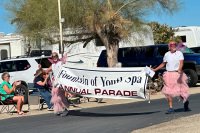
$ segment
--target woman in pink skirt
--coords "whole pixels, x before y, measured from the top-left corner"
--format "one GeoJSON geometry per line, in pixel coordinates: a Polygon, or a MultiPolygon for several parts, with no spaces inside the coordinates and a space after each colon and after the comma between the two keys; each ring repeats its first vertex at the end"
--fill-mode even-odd
{"type": "Polygon", "coordinates": [[[188,98],[189,96],[189,88],[187,84],[187,77],[185,73],[184,74],[182,70],[183,66],[184,57],[182,53],[182,52],[176,50],[176,43],[174,42],[170,42],[169,45],[169,51],[166,53],[165,54],[163,59],[163,63],[162,63],[156,68],[151,70],[156,71],[162,68],[166,65],[166,69],[167,71],[163,74],[164,86],[162,90],[163,94],[166,96],[169,106],[169,110],[168,108],[167,114],[174,113],[173,104],[173,97],[175,97],[179,96],[183,99],[184,105],[184,109],[185,111],[189,111],[190,110],[188,106],[189,104],[188,98]]]}
{"type": "Polygon", "coordinates": [[[66,53],[61,60],[60,58],[59,60],[59,57],[57,53],[55,52],[53,52],[51,58],[49,58],[49,60],[52,64],[50,68],[46,71],[52,71],[52,84],[53,82],[52,88],[53,86],[52,91],[52,97],[51,101],[53,104],[54,113],[57,115],[66,116],[68,115],[68,111],[67,109],[69,106],[68,102],[65,96],[65,92],[61,85],[60,86],[57,82],[57,79],[55,78],[57,75],[63,63],[64,64],[66,61],[66,57],[67,59],[66,53]]]}

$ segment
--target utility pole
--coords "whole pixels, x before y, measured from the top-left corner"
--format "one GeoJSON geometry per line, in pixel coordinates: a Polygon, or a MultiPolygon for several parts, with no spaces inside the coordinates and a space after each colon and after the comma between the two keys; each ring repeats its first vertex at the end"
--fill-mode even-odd
{"type": "Polygon", "coordinates": [[[64,19],[61,18],[61,11],[60,0],[58,0],[58,8],[59,18],[59,22],[60,36],[60,47],[59,51],[61,55],[62,53],[62,57],[64,52],[63,41],[63,35],[62,26],[62,22],[64,22],[64,19]]]}

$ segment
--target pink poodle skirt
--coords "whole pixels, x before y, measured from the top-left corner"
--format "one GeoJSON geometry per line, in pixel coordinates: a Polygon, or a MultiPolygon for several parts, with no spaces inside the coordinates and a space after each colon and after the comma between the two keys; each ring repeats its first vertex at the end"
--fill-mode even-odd
{"type": "Polygon", "coordinates": [[[184,102],[188,99],[189,95],[189,88],[187,84],[187,77],[185,73],[180,74],[177,72],[166,72],[163,74],[164,86],[162,90],[162,93],[167,97],[175,97],[180,96],[182,97],[184,102]]]}
{"type": "Polygon", "coordinates": [[[53,87],[55,88],[52,88],[52,97],[51,102],[53,105],[54,113],[58,113],[63,111],[67,108],[69,107],[68,101],[67,100],[65,96],[65,91],[61,88],[57,87],[53,87]]]}

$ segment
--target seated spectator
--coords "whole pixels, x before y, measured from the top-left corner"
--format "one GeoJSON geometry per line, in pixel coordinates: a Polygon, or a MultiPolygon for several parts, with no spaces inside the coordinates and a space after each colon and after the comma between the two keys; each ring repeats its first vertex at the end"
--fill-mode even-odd
{"type": "Polygon", "coordinates": [[[45,101],[48,107],[48,110],[51,111],[53,110],[52,107],[53,106],[50,101],[51,101],[51,96],[52,98],[50,91],[49,92],[50,88],[48,88],[48,83],[47,85],[48,81],[48,77],[49,77],[48,75],[43,69],[39,68],[36,72],[34,76],[35,76],[34,81],[34,87],[38,89],[39,89],[40,94],[41,96],[45,101]]]}
{"type": "Polygon", "coordinates": [[[22,107],[24,102],[24,96],[15,96],[14,94],[16,87],[19,83],[20,82],[15,82],[14,81],[13,86],[9,83],[10,79],[10,76],[8,72],[4,72],[2,75],[2,79],[3,81],[0,86],[0,93],[4,95],[1,96],[1,98],[4,102],[6,99],[10,99],[17,103],[17,112],[19,115],[23,115],[25,113],[22,111],[22,107]]]}

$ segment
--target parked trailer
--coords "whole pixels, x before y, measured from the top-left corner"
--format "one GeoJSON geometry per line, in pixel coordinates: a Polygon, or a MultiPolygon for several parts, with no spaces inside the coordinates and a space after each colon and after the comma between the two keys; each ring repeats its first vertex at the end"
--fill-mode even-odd
{"type": "MultiPolygon", "coordinates": [[[[68,55],[67,63],[68,65],[77,66],[81,66],[96,67],[97,65],[97,61],[101,52],[101,51],[105,49],[105,47],[101,42],[97,40],[95,42],[94,40],[90,42],[83,48],[83,44],[84,43],[80,42],[66,46],[65,46],[64,50],[68,55]]],[[[150,27],[149,26],[145,26],[146,32],[136,32],[132,33],[131,37],[130,37],[123,41],[120,41],[119,46],[120,48],[124,47],[141,46],[154,45],[153,33],[150,27]]],[[[57,52],[59,52],[59,49],[58,44],[54,44],[52,50],[52,51],[57,52]]],[[[73,39],[71,38],[64,38],[67,40],[73,39]]]]}
{"type": "Polygon", "coordinates": [[[22,37],[17,35],[5,35],[1,34],[0,37],[0,60],[2,60],[8,58],[24,55],[25,55],[24,44],[22,37]]]}
{"type": "Polygon", "coordinates": [[[200,26],[188,26],[186,27],[178,27],[174,28],[175,32],[175,36],[180,36],[181,38],[181,39],[186,46],[190,48],[195,47],[200,47],[200,26]]]}

